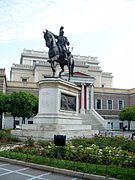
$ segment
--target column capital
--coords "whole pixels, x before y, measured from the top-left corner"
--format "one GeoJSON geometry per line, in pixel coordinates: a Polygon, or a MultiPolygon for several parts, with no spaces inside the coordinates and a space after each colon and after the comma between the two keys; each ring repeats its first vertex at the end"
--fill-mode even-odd
{"type": "Polygon", "coordinates": [[[86,87],[91,87],[92,86],[91,83],[86,83],[86,87]]]}
{"type": "Polygon", "coordinates": [[[85,83],[81,83],[82,86],[87,85],[85,83]]]}
{"type": "Polygon", "coordinates": [[[94,87],[94,84],[90,83],[89,85],[90,87],[94,87]]]}

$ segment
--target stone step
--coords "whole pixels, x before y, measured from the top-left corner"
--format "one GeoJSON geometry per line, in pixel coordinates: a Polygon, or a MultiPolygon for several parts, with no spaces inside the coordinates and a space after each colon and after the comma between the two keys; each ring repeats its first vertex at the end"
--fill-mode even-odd
{"type": "Polygon", "coordinates": [[[105,129],[102,124],[91,112],[87,112],[86,114],[80,114],[80,116],[83,120],[83,124],[87,125],[91,125],[91,129],[94,130],[105,130],[105,129]]]}

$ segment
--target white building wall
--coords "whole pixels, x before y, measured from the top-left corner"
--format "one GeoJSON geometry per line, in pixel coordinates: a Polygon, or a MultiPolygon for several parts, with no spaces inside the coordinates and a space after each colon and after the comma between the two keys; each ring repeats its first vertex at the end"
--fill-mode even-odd
{"type": "MultiPolygon", "coordinates": [[[[14,121],[12,116],[6,116],[5,114],[3,121],[3,128],[8,129],[12,129],[13,127],[13,121],[14,121]]],[[[19,121],[19,125],[21,129],[22,123],[22,118],[17,118],[14,120],[19,121]]],[[[25,124],[28,124],[28,121],[33,121],[33,118],[32,117],[28,119],[26,117],[25,122],[25,124]]]]}

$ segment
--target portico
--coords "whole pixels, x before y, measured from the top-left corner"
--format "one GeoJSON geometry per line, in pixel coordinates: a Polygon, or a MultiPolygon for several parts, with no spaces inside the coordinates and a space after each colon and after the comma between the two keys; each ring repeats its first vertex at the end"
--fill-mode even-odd
{"type": "Polygon", "coordinates": [[[70,81],[74,83],[80,87],[81,89],[79,97],[79,112],[82,114],[84,114],[91,109],[94,109],[94,82],[95,78],[85,74],[79,72],[75,72],[73,78],[72,76],[70,81]]]}

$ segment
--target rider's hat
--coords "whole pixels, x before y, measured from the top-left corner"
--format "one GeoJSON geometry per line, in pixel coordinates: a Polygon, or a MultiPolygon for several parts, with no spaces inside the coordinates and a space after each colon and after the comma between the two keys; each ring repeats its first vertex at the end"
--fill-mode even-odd
{"type": "Polygon", "coordinates": [[[64,29],[63,31],[64,27],[62,25],[60,28],[59,35],[64,35],[64,29]]]}
{"type": "Polygon", "coordinates": [[[60,31],[64,29],[64,27],[62,25],[60,28],[60,31]]]}

